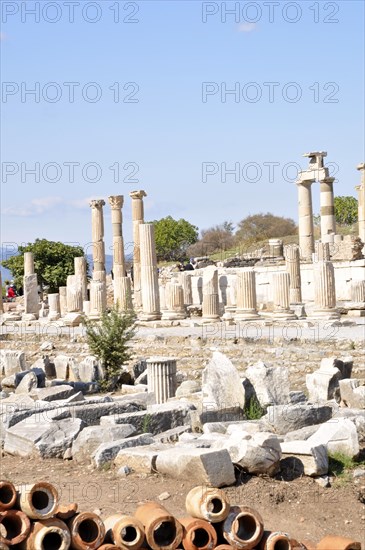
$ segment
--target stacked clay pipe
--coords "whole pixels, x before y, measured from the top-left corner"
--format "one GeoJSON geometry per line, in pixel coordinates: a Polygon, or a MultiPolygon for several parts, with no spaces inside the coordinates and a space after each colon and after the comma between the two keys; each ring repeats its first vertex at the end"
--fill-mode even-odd
{"type": "Polygon", "coordinates": [[[223,491],[214,488],[196,487],[189,492],[186,498],[186,515],[177,519],[159,503],[149,502],[138,506],[133,516],[117,513],[103,520],[96,513],[78,511],[77,503],[60,505],[56,488],[47,482],[41,482],[15,487],[10,481],[0,481],[0,550],[12,549],[29,550],[110,550],[114,549],[129,550],[149,549],[154,550],[227,550],[231,549],[244,550],[361,550],[361,544],[353,540],[337,536],[326,536],[317,545],[310,542],[299,542],[287,533],[265,530],[261,516],[255,509],[247,506],[231,506],[223,491]]]}

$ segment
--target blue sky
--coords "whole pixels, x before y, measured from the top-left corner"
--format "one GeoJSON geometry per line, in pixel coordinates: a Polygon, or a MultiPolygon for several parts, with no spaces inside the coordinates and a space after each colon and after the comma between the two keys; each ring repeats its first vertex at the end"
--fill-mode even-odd
{"type": "MultiPolygon", "coordinates": [[[[355,166],[364,160],[364,5],[363,1],[317,2],[308,1],[290,2],[109,1],[91,2],[80,0],[74,4],[74,22],[70,22],[70,2],[2,2],[2,123],[1,242],[27,242],[39,237],[86,245],[91,239],[89,199],[124,194],[124,241],[132,240],[129,190],[146,189],[145,212],[146,221],[170,215],[187,219],[202,229],[229,220],[236,223],[251,213],[268,211],[297,219],[296,165],[306,167],[303,152],[328,150],[327,160],[336,176],[335,194],[342,195],[356,194],[354,187],[361,180],[355,166]],[[238,166],[239,174],[222,176],[222,163],[228,170],[238,166]],[[38,163],[39,178],[26,172],[38,163]],[[39,10],[39,23],[26,9],[39,10]],[[39,97],[24,92],[38,86],[39,97]],[[215,173],[203,177],[203,164],[215,173]],[[236,94],[221,95],[224,89],[236,89],[236,94]],[[70,163],[75,163],[74,182],[70,176],[70,163]],[[223,13],[236,5],[236,14],[223,13]],[[114,170],[119,164],[119,182],[114,170]],[[203,98],[202,89],[212,92],[203,98]],[[73,87],[74,101],[68,95],[73,87]],[[119,22],[114,21],[119,8],[119,22]]],[[[105,207],[106,245],[112,245],[109,205],[105,207]]],[[[314,212],[319,211],[319,184],[313,186],[314,212]]]]}

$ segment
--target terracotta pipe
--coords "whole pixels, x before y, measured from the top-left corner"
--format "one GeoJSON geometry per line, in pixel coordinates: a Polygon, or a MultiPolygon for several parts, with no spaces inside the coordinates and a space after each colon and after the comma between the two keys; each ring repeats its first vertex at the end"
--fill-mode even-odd
{"type": "Polygon", "coordinates": [[[182,526],[163,506],[156,502],[148,502],[136,508],[135,517],[141,522],[144,527],[145,535],[148,545],[154,550],[175,550],[180,544],[182,540],[183,532],[182,526]]]}
{"type": "Polygon", "coordinates": [[[9,546],[8,546],[4,543],[0,542],[0,550],[9,550],[9,546]]]}
{"type": "Polygon", "coordinates": [[[59,504],[59,499],[57,491],[55,487],[49,483],[45,482],[41,482],[33,484],[17,486],[18,496],[18,504],[20,508],[29,518],[39,520],[47,519],[54,515],[59,504]]]}
{"type": "Polygon", "coordinates": [[[227,544],[222,544],[217,546],[216,545],[215,550],[228,550],[232,549],[232,546],[231,546],[227,544]]]}
{"type": "Polygon", "coordinates": [[[0,542],[6,545],[12,546],[20,543],[25,540],[29,533],[31,528],[31,524],[29,519],[23,512],[16,510],[7,510],[0,513],[0,523],[1,527],[0,542]]]}
{"type": "Polygon", "coordinates": [[[142,547],[145,539],[144,529],[142,523],[135,518],[131,516],[120,514],[115,514],[108,517],[104,522],[106,534],[105,535],[105,541],[110,541],[124,549],[131,550],[137,550],[142,547]]]}
{"type": "Polygon", "coordinates": [[[117,546],[108,543],[101,546],[100,546],[98,550],[123,550],[123,548],[119,546],[117,546]]]}
{"type": "Polygon", "coordinates": [[[229,513],[230,505],[224,492],[219,489],[202,486],[197,486],[188,493],[185,504],[187,512],[190,516],[206,520],[212,523],[217,523],[225,520],[229,513]]]}
{"type": "Polygon", "coordinates": [[[261,540],[263,533],[263,521],[261,515],[255,510],[249,507],[241,506],[235,506],[230,509],[229,515],[223,523],[223,535],[225,540],[233,547],[237,549],[243,549],[248,550],[254,548],[261,540]]]}
{"type": "Polygon", "coordinates": [[[103,543],[105,535],[105,529],[104,524],[100,517],[94,513],[84,512],[76,515],[68,521],[68,526],[71,532],[72,548],[76,550],[93,550],[99,547],[103,543]]]}
{"type": "Polygon", "coordinates": [[[339,536],[328,535],[319,542],[317,546],[317,550],[361,550],[361,543],[351,539],[339,536]]]}
{"type": "Polygon", "coordinates": [[[70,548],[71,538],[69,530],[66,524],[58,518],[52,518],[35,522],[32,525],[31,531],[27,539],[23,541],[19,547],[23,550],[67,550],[70,548]]]}
{"type": "Polygon", "coordinates": [[[17,497],[17,493],[15,487],[11,482],[3,480],[4,481],[0,481],[0,511],[2,511],[13,508],[16,502],[17,497]]]}
{"type": "Polygon", "coordinates": [[[59,505],[56,512],[56,516],[60,519],[63,520],[67,520],[71,518],[75,515],[76,515],[78,508],[78,504],[76,503],[71,503],[67,505],[59,505]]]}
{"type": "Polygon", "coordinates": [[[291,543],[294,550],[316,550],[316,544],[311,541],[300,541],[300,542],[295,539],[291,539],[291,543]]]}
{"type": "Polygon", "coordinates": [[[214,528],[211,524],[204,520],[191,517],[185,517],[178,520],[183,525],[183,538],[182,542],[184,550],[210,550],[216,547],[217,541],[217,534],[214,528]]]}
{"type": "MultiPolygon", "coordinates": [[[[282,532],[278,532],[264,531],[263,535],[260,542],[257,547],[260,550],[293,550],[294,547],[291,540],[289,535],[282,532]]],[[[299,546],[298,550],[301,548],[304,550],[304,548],[299,546]]]]}

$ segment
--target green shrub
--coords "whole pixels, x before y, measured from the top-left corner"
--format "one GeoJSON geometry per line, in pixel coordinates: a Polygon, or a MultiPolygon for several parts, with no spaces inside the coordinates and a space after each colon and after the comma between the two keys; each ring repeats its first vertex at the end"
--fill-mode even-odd
{"type": "Polygon", "coordinates": [[[136,317],[133,312],[121,313],[118,306],[113,306],[110,312],[104,312],[101,318],[100,322],[86,319],[83,322],[86,329],[86,338],[91,353],[97,357],[100,361],[104,371],[104,378],[100,383],[101,391],[111,391],[116,387],[123,371],[122,367],[132,356],[128,343],[133,337],[135,333],[135,323],[136,317]]]}
{"type": "Polygon", "coordinates": [[[250,399],[248,407],[246,407],[244,411],[245,415],[248,420],[256,420],[261,418],[265,413],[265,411],[261,406],[259,402],[255,396],[250,399]]]}

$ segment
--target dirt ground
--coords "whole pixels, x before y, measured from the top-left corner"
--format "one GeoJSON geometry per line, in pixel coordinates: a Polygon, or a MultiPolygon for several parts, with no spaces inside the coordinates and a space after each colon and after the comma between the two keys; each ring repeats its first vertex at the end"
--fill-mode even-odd
{"type": "MultiPolygon", "coordinates": [[[[357,538],[365,547],[365,476],[327,488],[323,488],[311,478],[303,477],[288,481],[290,474],[289,470],[284,470],[275,479],[238,474],[237,486],[224,489],[229,496],[231,504],[251,506],[257,509],[264,519],[265,528],[272,530],[283,530],[299,540],[310,540],[317,542],[328,533],[357,538]]],[[[159,495],[166,492],[171,496],[161,503],[170,511],[178,517],[183,515],[186,493],[194,486],[193,482],[172,480],[156,475],[141,475],[131,474],[126,477],[121,477],[112,469],[104,471],[96,470],[91,467],[57,459],[44,460],[36,458],[25,459],[6,455],[0,459],[0,473],[2,479],[8,479],[17,485],[42,480],[55,484],[60,494],[61,503],[78,502],[80,511],[96,511],[104,518],[117,511],[132,515],[138,503],[150,500],[158,500],[159,495]]]]}

